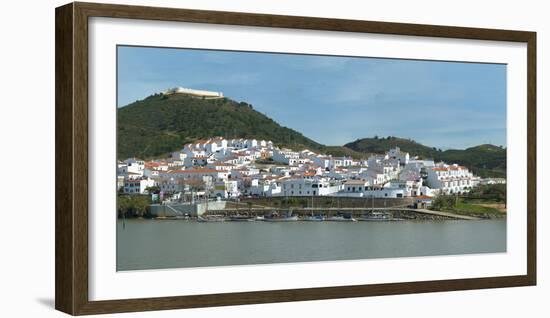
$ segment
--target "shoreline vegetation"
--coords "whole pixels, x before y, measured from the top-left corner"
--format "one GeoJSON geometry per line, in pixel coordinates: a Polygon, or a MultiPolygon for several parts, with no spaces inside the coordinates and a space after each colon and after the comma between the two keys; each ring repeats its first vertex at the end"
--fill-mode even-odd
{"type": "Polygon", "coordinates": [[[507,213],[506,208],[506,184],[495,184],[493,185],[480,185],[471,190],[468,194],[463,196],[443,195],[437,196],[434,200],[430,209],[437,211],[442,211],[488,219],[492,219],[505,218],[507,213]]]}
{"type": "Polygon", "coordinates": [[[153,203],[150,195],[124,195],[118,194],[117,201],[117,218],[138,218],[140,217],[151,218],[153,217],[150,213],[149,206],[153,203]]]}

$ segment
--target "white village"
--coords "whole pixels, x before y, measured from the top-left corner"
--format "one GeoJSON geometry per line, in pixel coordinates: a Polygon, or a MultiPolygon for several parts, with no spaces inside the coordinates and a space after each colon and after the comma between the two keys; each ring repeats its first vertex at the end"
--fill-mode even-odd
{"type": "Polygon", "coordinates": [[[251,139],[226,139],[218,137],[185,145],[180,151],[174,152],[170,158],[147,161],[131,158],[118,162],[118,187],[125,194],[146,194],[151,187],[158,186],[166,200],[177,200],[185,192],[195,191],[195,195],[223,199],[234,199],[242,196],[265,197],[288,196],[332,196],[388,198],[419,197],[430,197],[440,193],[451,194],[463,194],[482,181],[465,167],[459,165],[414,158],[397,147],[382,155],[373,155],[364,160],[355,160],[349,157],[335,157],[316,153],[306,149],[299,151],[274,146],[271,141],[251,139]]]}
{"type": "MultiPolygon", "coordinates": [[[[428,208],[436,195],[464,195],[479,184],[506,182],[498,179],[482,179],[471,172],[467,167],[454,163],[436,162],[430,159],[413,156],[397,147],[390,149],[384,154],[373,154],[362,159],[333,156],[305,149],[291,149],[277,146],[270,140],[262,140],[251,138],[224,138],[218,136],[189,143],[167,156],[146,161],[138,158],[129,158],[117,161],[117,188],[120,195],[151,195],[153,214],[177,216],[182,214],[199,216],[211,210],[223,210],[227,208],[226,202],[237,202],[241,199],[289,197],[311,198],[311,210],[314,203],[313,198],[317,197],[370,199],[374,207],[374,199],[383,199],[388,201],[408,198],[415,208],[428,208]],[[187,208],[181,209],[187,203],[187,208]]],[[[182,94],[202,99],[223,98],[223,93],[181,88],[174,88],[163,92],[164,95],[182,94]]]]}

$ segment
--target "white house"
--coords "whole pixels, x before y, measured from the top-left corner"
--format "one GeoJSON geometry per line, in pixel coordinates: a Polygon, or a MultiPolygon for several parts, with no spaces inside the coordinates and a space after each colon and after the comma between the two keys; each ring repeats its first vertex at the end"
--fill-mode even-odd
{"type": "Polygon", "coordinates": [[[468,192],[473,187],[479,183],[479,178],[475,177],[467,168],[456,164],[451,165],[441,164],[427,170],[427,185],[433,189],[440,189],[442,193],[451,194],[468,192]]]}
{"type": "Polygon", "coordinates": [[[346,167],[351,166],[353,161],[350,157],[330,157],[329,164],[329,168],[346,167]]]}
{"type": "Polygon", "coordinates": [[[268,197],[276,196],[280,196],[282,189],[280,183],[278,182],[278,178],[268,177],[264,179],[255,179],[251,180],[251,184],[248,190],[248,193],[255,196],[268,197]]]}
{"type": "Polygon", "coordinates": [[[331,157],[325,156],[313,156],[312,159],[314,163],[324,169],[326,169],[330,167],[331,163],[331,157]]]}
{"type": "Polygon", "coordinates": [[[344,187],[343,192],[350,194],[351,193],[361,193],[361,194],[366,190],[369,185],[369,182],[365,180],[349,180],[344,183],[344,187]]]}
{"type": "Polygon", "coordinates": [[[222,162],[216,162],[211,164],[210,165],[209,163],[207,167],[213,169],[222,171],[226,171],[230,172],[232,169],[236,168],[236,165],[222,162]]]}
{"type": "Polygon", "coordinates": [[[123,192],[127,194],[142,194],[146,193],[146,188],[155,186],[155,182],[153,179],[147,178],[139,178],[141,179],[136,179],[134,180],[130,179],[126,179],[124,182],[123,192]]]}
{"type": "Polygon", "coordinates": [[[142,173],[143,170],[145,166],[145,161],[134,158],[130,158],[125,160],[123,164],[119,165],[119,167],[121,174],[132,172],[135,173],[142,173]]]}
{"type": "Polygon", "coordinates": [[[236,149],[241,149],[245,147],[245,143],[244,139],[240,138],[241,139],[232,139],[229,144],[230,144],[230,146],[236,149]]]}
{"type": "Polygon", "coordinates": [[[405,197],[405,189],[399,188],[386,187],[377,185],[372,185],[367,187],[367,190],[362,193],[364,193],[364,197],[371,198],[369,197],[378,198],[401,198],[405,197]]]}
{"type": "Polygon", "coordinates": [[[159,177],[160,172],[159,170],[155,170],[150,168],[145,168],[143,171],[143,176],[149,178],[155,178],[159,177]]]}
{"type": "Polygon", "coordinates": [[[178,151],[176,151],[171,154],[171,158],[175,160],[183,161],[187,158],[188,154],[182,150],[178,151]]]}
{"type": "Polygon", "coordinates": [[[395,159],[399,161],[400,165],[404,165],[408,164],[410,157],[408,152],[402,152],[399,147],[396,147],[391,149],[387,152],[387,156],[392,159],[395,159]]]}
{"type": "Polygon", "coordinates": [[[240,192],[238,186],[238,181],[234,180],[219,180],[214,182],[214,186],[212,194],[213,196],[225,199],[236,198],[240,196],[240,192]]]}
{"type": "Polygon", "coordinates": [[[244,142],[244,147],[247,148],[254,148],[258,146],[258,141],[255,139],[245,139],[244,142]]]}
{"type": "Polygon", "coordinates": [[[479,184],[484,185],[502,184],[506,184],[506,179],[504,178],[485,178],[479,180],[479,184]]]}
{"type": "Polygon", "coordinates": [[[191,157],[187,157],[184,161],[184,165],[187,167],[200,166],[205,166],[212,163],[216,162],[216,160],[212,154],[208,155],[196,155],[191,157]]]}
{"type": "Polygon", "coordinates": [[[162,178],[187,179],[194,179],[201,180],[205,177],[210,177],[214,180],[222,179],[223,180],[227,180],[230,172],[226,171],[213,169],[189,169],[187,170],[173,170],[160,174],[161,179],[162,178]]]}
{"type": "Polygon", "coordinates": [[[273,155],[272,157],[274,161],[290,165],[294,165],[298,162],[299,156],[300,158],[299,153],[293,151],[289,149],[281,149],[275,148],[273,151],[273,155]]]}
{"type": "Polygon", "coordinates": [[[281,195],[288,196],[324,196],[334,194],[338,192],[341,188],[341,185],[339,183],[331,182],[329,180],[322,178],[310,180],[311,179],[304,179],[300,177],[293,177],[282,180],[282,191],[281,195]]]}

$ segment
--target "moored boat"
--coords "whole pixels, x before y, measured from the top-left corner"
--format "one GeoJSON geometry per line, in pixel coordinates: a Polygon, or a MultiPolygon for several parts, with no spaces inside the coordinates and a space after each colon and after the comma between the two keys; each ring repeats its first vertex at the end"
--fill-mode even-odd
{"type": "Polygon", "coordinates": [[[252,217],[248,215],[234,215],[228,217],[228,221],[237,222],[247,222],[254,221],[257,219],[254,217],[252,217]]]}
{"type": "Polygon", "coordinates": [[[271,213],[269,216],[265,216],[264,219],[265,222],[281,222],[298,221],[298,216],[296,215],[292,215],[292,212],[290,212],[286,215],[282,216],[280,215],[276,212],[273,212],[275,213],[271,213]]]}
{"type": "Polygon", "coordinates": [[[354,222],[358,221],[354,218],[350,216],[336,215],[337,216],[332,216],[325,219],[325,221],[338,222],[354,222]]]}
{"type": "Polygon", "coordinates": [[[281,217],[265,217],[264,220],[266,222],[285,222],[294,221],[298,221],[298,216],[285,216],[281,217]]]}
{"type": "Polygon", "coordinates": [[[358,221],[389,221],[393,220],[392,215],[388,213],[378,212],[372,212],[374,213],[366,214],[365,214],[358,218],[358,221]]]}
{"type": "Polygon", "coordinates": [[[314,221],[320,222],[318,221],[323,221],[325,220],[324,216],[320,215],[307,215],[309,216],[304,216],[303,221],[311,221],[316,222],[314,221]]]}
{"type": "Polygon", "coordinates": [[[198,216],[197,218],[197,222],[223,222],[226,220],[224,216],[218,215],[211,215],[207,216],[198,216]]]}

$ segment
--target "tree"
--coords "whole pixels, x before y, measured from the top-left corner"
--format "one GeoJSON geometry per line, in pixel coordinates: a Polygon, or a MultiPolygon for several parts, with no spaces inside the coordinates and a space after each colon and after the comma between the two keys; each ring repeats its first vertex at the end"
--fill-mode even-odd
{"type": "Polygon", "coordinates": [[[160,192],[160,187],[158,186],[149,186],[151,187],[147,187],[146,186],[145,191],[148,191],[146,192],[150,194],[152,193],[156,193],[160,192]]]}
{"type": "Polygon", "coordinates": [[[124,216],[127,217],[142,217],[148,215],[148,208],[151,203],[150,196],[136,195],[126,195],[124,196],[119,196],[117,200],[117,215],[120,217],[124,216]]]}
{"type": "Polygon", "coordinates": [[[451,209],[455,207],[456,203],[456,198],[455,196],[447,195],[439,195],[432,201],[431,208],[434,210],[440,211],[442,210],[451,209]]]}

